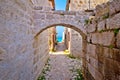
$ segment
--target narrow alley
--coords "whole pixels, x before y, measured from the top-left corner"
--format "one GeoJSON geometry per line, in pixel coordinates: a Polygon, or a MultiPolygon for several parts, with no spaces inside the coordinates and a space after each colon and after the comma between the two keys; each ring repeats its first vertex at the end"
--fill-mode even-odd
{"type": "Polygon", "coordinates": [[[120,0],[0,0],[0,80],[120,80],[120,0]]]}
{"type": "Polygon", "coordinates": [[[80,60],[81,59],[78,59],[72,56],[70,56],[69,51],[68,53],[66,49],[65,51],[65,48],[64,43],[58,43],[58,45],[56,47],[57,51],[55,52],[50,53],[50,59],[49,57],[48,62],[44,68],[42,72],[42,73],[38,79],[39,80],[82,80],[83,76],[82,78],[81,73],[82,75],[81,70],[82,65],[80,64],[82,64],[80,60]]]}

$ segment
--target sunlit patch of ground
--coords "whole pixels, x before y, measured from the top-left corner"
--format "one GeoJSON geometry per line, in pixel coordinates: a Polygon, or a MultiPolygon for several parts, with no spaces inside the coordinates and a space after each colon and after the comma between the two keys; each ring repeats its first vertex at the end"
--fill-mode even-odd
{"type": "Polygon", "coordinates": [[[70,54],[68,50],[66,50],[64,51],[52,52],[49,53],[52,55],[69,55],[70,54]]]}

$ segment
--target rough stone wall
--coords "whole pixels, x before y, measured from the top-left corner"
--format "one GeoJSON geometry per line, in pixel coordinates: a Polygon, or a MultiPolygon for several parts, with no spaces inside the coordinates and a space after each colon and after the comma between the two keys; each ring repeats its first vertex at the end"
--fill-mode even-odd
{"type": "Polygon", "coordinates": [[[31,18],[32,11],[31,13],[32,7],[32,3],[28,0],[0,0],[0,80],[33,80],[33,72],[32,74],[33,66],[33,52],[32,41],[32,37],[33,37],[31,33],[32,33],[30,29],[31,29],[32,23],[32,16],[31,18]]]}
{"type": "Polygon", "coordinates": [[[85,74],[86,80],[120,80],[120,4],[120,0],[114,0],[111,2],[109,2],[105,4],[99,5],[96,8],[95,13],[95,17],[86,27],[87,33],[88,31],[87,42],[87,48],[86,59],[86,63],[84,65],[85,70],[86,68],[85,74]]]}
{"type": "Polygon", "coordinates": [[[38,40],[35,39],[33,34],[35,33],[31,30],[34,30],[31,28],[34,28],[32,15],[34,14],[32,12],[34,4],[33,1],[29,0],[0,0],[0,80],[35,80],[38,76],[42,70],[44,64],[48,57],[48,52],[49,48],[47,47],[48,45],[48,39],[46,38],[48,33],[47,32],[47,31],[42,33],[39,35],[38,36],[38,40]],[[38,42],[39,43],[37,47],[36,48],[34,44],[38,42]],[[38,52],[37,53],[37,48],[40,51],[38,52]]]}
{"type": "Polygon", "coordinates": [[[49,51],[49,44],[48,40],[49,38],[49,34],[48,29],[44,31],[39,35],[34,38],[34,44],[33,42],[34,50],[34,57],[33,62],[34,68],[33,72],[34,70],[34,76],[36,80],[40,74],[41,73],[43,68],[49,57],[49,53],[48,55],[49,51]]]}
{"type": "MultiPolygon", "coordinates": [[[[70,41],[69,44],[70,42],[69,47],[70,52],[73,56],[78,57],[80,58],[82,55],[82,36],[80,35],[81,34],[72,29],[70,29],[69,33],[70,31],[70,35],[68,37],[70,36],[70,41]]],[[[81,6],[85,6],[84,7],[86,6],[82,4],[85,4],[86,2],[87,1],[75,0],[70,0],[69,9],[71,11],[76,11],[83,10],[83,7],[81,6]]],[[[87,5],[86,7],[87,8],[87,5]]]]}
{"type": "Polygon", "coordinates": [[[70,44],[69,49],[71,54],[76,57],[80,58],[82,55],[82,36],[80,35],[81,34],[72,29],[70,29],[70,36],[69,34],[70,38],[70,43],[69,41],[70,44]]]}
{"type": "Polygon", "coordinates": [[[53,27],[49,28],[49,47],[50,51],[54,51],[55,50],[56,38],[56,27],[53,27]]]}
{"type": "MultiPolygon", "coordinates": [[[[36,80],[41,73],[45,64],[47,61],[49,57],[49,40],[50,36],[49,38],[50,32],[53,32],[49,30],[51,29],[50,28],[43,31],[43,32],[36,36],[35,36],[33,45],[34,47],[34,56],[33,63],[34,67],[33,71],[35,80],[36,80]]],[[[34,2],[34,6],[38,6],[47,8],[51,8],[52,10],[53,6],[52,5],[51,6],[52,2],[48,0],[34,0],[35,4],[34,2]]],[[[34,25],[34,27],[38,27],[36,26],[34,25]]]]}
{"type": "Polygon", "coordinates": [[[41,6],[46,7],[50,7],[50,4],[48,0],[31,0],[35,6],[41,6]]]}
{"type": "Polygon", "coordinates": [[[76,11],[80,11],[90,9],[90,10],[93,9],[98,5],[106,2],[110,0],[70,0],[70,2],[69,6],[71,6],[70,9],[71,10],[76,11]]]}

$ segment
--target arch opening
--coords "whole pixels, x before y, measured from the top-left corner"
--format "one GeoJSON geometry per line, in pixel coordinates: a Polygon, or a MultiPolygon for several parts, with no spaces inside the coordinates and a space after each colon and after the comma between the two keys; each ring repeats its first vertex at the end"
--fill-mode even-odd
{"type": "MultiPolygon", "coordinates": [[[[34,37],[36,38],[38,36],[44,31],[50,28],[58,26],[64,26],[65,28],[69,28],[77,32],[78,33],[80,33],[77,35],[81,35],[82,43],[81,41],[82,49],[81,51],[83,52],[81,52],[82,54],[86,53],[86,47],[87,43],[86,39],[87,37],[85,33],[80,29],[78,29],[80,28],[73,25],[64,23],[59,23],[57,24],[49,24],[47,27],[47,25],[42,27],[42,29],[41,27],[39,31],[34,37]]],[[[83,57],[84,57],[84,55],[80,56],[83,57]]],[[[65,48],[68,49],[68,48],[69,47],[65,48]]],[[[55,42],[55,44],[56,44],[56,43],[55,42]]],[[[77,48],[77,47],[76,46],[76,48],[77,48]]]]}
{"type": "Polygon", "coordinates": [[[61,23],[57,23],[59,24],[51,24],[47,26],[45,26],[40,29],[38,33],[36,33],[35,38],[37,36],[45,30],[54,26],[64,26],[64,27],[72,29],[79,33],[80,33],[80,34],[84,40],[85,38],[86,40],[86,34],[81,30],[77,27],[73,25],[69,24],[61,23]]]}
{"type": "MultiPolygon", "coordinates": [[[[39,47],[41,47],[41,46],[43,47],[44,45],[42,45],[41,44],[39,45],[39,42],[40,41],[39,38],[41,37],[39,35],[43,34],[44,31],[46,31],[48,29],[52,28],[52,27],[55,27],[55,26],[64,26],[65,28],[69,28],[74,30],[79,33],[81,36],[82,37],[82,42],[81,41],[82,49],[81,49],[81,52],[78,53],[80,54],[80,58],[81,58],[81,65],[83,65],[83,59],[84,59],[84,55],[86,55],[84,54],[86,50],[86,34],[81,29],[79,29],[80,28],[70,24],[66,24],[66,23],[58,23],[58,24],[47,24],[48,25],[44,24],[44,26],[42,25],[41,26],[43,26],[43,27],[39,27],[39,32],[37,32],[37,34],[33,37],[38,40],[37,41],[35,40],[35,43],[38,44],[38,46],[36,47],[35,54],[37,54],[39,52],[39,55],[41,55],[41,52],[37,50],[40,49],[41,50],[39,47]],[[37,42],[37,43],[36,42],[37,42]]],[[[59,56],[60,55],[61,56],[61,55],[65,55],[60,53],[60,54],[57,54],[59,56]]],[[[50,55],[53,55],[53,56],[56,55],[56,54],[50,54],[50,55]]],[[[49,57],[47,53],[46,56],[44,56],[44,57],[48,56],[49,57]]],[[[74,52],[72,56],[74,56],[74,52]]],[[[44,47],[45,49],[48,49],[44,47]]],[[[44,49],[42,48],[42,50],[44,49]]],[[[75,47],[78,48],[78,47],[75,47]]],[[[42,52],[45,53],[45,52],[42,52]]],[[[76,58],[76,55],[75,58],[76,58]]],[[[45,37],[45,36],[44,36],[45,37]]],[[[68,48],[67,48],[68,49],[68,48]]],[[[70,53],[71,54],[71,53],[70,53]]]]}

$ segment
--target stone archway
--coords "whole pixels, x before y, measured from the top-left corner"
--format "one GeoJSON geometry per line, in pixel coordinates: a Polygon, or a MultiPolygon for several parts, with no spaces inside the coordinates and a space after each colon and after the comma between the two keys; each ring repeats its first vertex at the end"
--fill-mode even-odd
{"type": "MultiPolygon", "coordinates": [[[[87,37],[86,33],[81,30],[77,27],[71,24],[63,23],[58,23],[54,24],[50,23],[51,24],[44,24],[44,27],[41,28],[40,26],[39,29],[35,28],[33,29],[36,30],[37,30],[37,32],[35,36],[34,35],[35,38],[41,34],[41,33],[49,28],[51,28],[53,26],[62,26],[73,29],[74,30],[78,32],[78,34],[79,32],[82,37],[82,51],[81,56],[82,54],[81,59],[83,64],[84,62],[84,64],[81,65],[84,65],[86,63],[85,62],[84,59],[85,61],[86,48],[87,44],[86,37],[87,37]]],[[[50,20],[50,22],[51,22],[51,21],[50,20]]],[[[84,71],[84,70],[83,69],[83,71],[84,71]]]]}
{"type": "Polygon", "coordinates": [[[33,22],[34,26],[33,30],[36,36],[36,34],[38,34],[44,30],[52,26],[55,26],[60,25],[65,26],[69,28],[71,28],[77,31],[83,36],[87,34],[85,29],[84,26],[85,20],[88,19],[88,18],[91,14],[91,12],[83,12],[82,10],[82,12],[66,11],[53,11],[49,10],[51,11],[47,10],[49,11],[40,10],[41,8],[39,10],[39,6],[36,10],[36,7],[35,10],[33,12],[33,16],[34,24],[33,22]]]}
{"type": "Polygon", "coordinates": [[[62,23],[57,23],[59,24],[49,24],[48,26],[45,24],[46,27],[41,27],[43,28],[39,27],[37,30],[37,28],[33,29],[36,30],[34,31],[39,30],[36,34],[35,36],[39,35],[41,33],[45,30],[54,26],[63,26],[67,28],[70,28],[78,32],[79,34],[80,32],[80,34],[84,39],[86,37],[86,33],[83,27],[83,30],[81,30],[77,27],[74,26],[74,25],[62,23]]]}
{"type": "MultiPolygon", "coordinates": [[[[85,53],[86,49],[86,43],[87,45],[86,41],[86,37],[87,33],[84,27],[85,19],[89,19],[88,18],[91,14],[91,12],[85,12],[81,11],[83,12],[66,11],[58,11],[44,10],[44,8],[39,7],[35,7],[37,8],[34,8],[33,15],[34,25],[33,30],[35,38],[37,36],[42,32],[48,28],[50,28],[50,27],[59,25],[67,27],[72,29],[78,32],[79,32],[82,37],[83,41],[82,39],[83,43],[82,41],[83,45],[82,43],[83,47],[82,45],[83,49],[82,47],[83,50],[82,51],[85,55],[86,51],[85,53]]],[[[84,55],[83,56],[84,58],[84,55]]]]}
{"type": "Polygon", "coordinates": [[[37,41],[34,42],[37,42],[38,40],[38,36],[44,31],[49,28],[53,27],[54,26],[64,26],[68,28],[70,28],[78,32],[82,37],[82,50],[81,55],[82,63],[84,63],[84,64],[81,65],[84,65],[85,64],[85,59],[86,50],[87,40],[86,42],[87,33],[84,26],[85,20],[85,19],[89,19],[88,18],[91,14],[91,12],[87,13],[89,12],[82,12],[66,11],[59,11],[43,10],[42,8],[38,7],[34,9],[33,14],[33,27],[32,29],[34,37],[34,40],[37,39],[37,41]]]}

